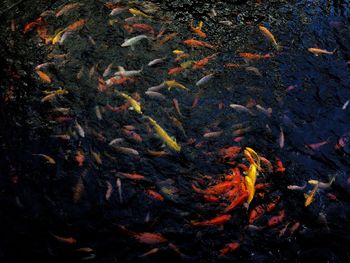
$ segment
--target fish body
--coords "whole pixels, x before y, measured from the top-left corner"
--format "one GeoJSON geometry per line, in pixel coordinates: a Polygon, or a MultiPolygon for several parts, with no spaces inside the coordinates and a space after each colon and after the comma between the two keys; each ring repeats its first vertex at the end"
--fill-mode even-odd
{"type": "Polygon", "coordinates": [[[135,16],[141,16],[147,18],[152,18],[151,16],[147,15],[143,12],[135,8],[131,8],[130,7],[129,12],[135,16]]]}
{"type": "Polygon", "coordinates": [[[185,71],[186,69],[182,67],[176,67],[168,70],[168,75],[175,75],[185,71]]]}
{"type": "Polygon", "coordinates": [[[217,53],[216,53],[212,55],[204,58],[194,64],[192,68],[194,69],[198,69],[202,68],[209,63],[210,60],[215,58],[217,55],[217,53]]]}
{"type": "Polygon", "coordinates": [[[68,31],[74,31],[78,29],[84,25],[87,21],[86,19],[80,19],[76,21],[70,25],[64,30],[68,31]]]}
{"type": "Polygon", "coordinates": [[[45,102],[51,100],[57,96],[62,95],[68,94],[68,91],[64,89],[60,89],[55,91],[54,91],[50,93],[48,93],[50,94],[46,96],[41,99],[41,102],[45,102]]]}
{"type": "Polygon", "coordinates": [[[250,60],[257,60],[270,58],[273,56],[270,54],[265,54],[261,55],[263,54],[246,53],[239,53],[239,56],[245,59],[250,60]]]}
{"type": "Polygon", "coordinates": [[[329,55],[333,55],[334,53],[334,51],[330,52],[332,51],[328,51],[324,49],[314,48],[308,48],[308,51],[316,55],[326,54],[329,55]]]}
{"type": "Polygon", "coordinates": [[[155,59],[149,62],[147,65],[151,67],[162,63],[164,62],[164,58],[159,58],[155,59]]]}
{"type": "Polygon", "coordinates": [[[316,193],[319,187],[319,184],[316,184],[311,192],[308,194],[306,195],[305,193],[305,204],[304,202],[305,207],[309,206],[313,201],[316,193]]]}
{"type": "Polygon", "coordinates": [[[180,152],[181,150],[181,146],[167,134],[165,130],[153,119],[150,117],[148,117],[149,121],[150,121],[154,128],[157,133],[168,146],[168,147],[177,152],[180,152]]]}
{"type": "Polygon", "coordinates": [[[47,155],[43,154],[33,154],[33,155],[42,157],[42,158],[46,160],[47,163],[52,164],[56,164],[55,160],[51,157],[47,155]]]}
{"type": "Polygon", "coordinates": [[[142,114],[141,106],[140,103],[128,95],[122,92],[117,93],[119,94],[123,97],[128,100],[131,105],[137,113],[142,114]]]}
{"type": "Polygon", "coordinates": [[[274,36],[267,28],[263,26],[259,26],[259,29],[264,36],[272,43],[274,47],[278,50],[280,49],[280,47],[277,42],[274,36]]]}
{"type": "Polygon", "coordinates": [[[187,90],[190,90],[183,85],[179,83],[174,80],[168,80],[163,83],[167,86],[168,86],[169,91],[171,87],[172,88],[177,88],[185,90],[189,91],[187,90]]]}
{"type": "Polygon", "coordinates": [[[54,45],[59,42],[60,39],[62,34],[65,32],[65,29],[61,30],[55,35],[55,36],[52,40],[52,44],[54,45]]]}
{"type": "Polygon", "coordinates": [[[257,169],[255,164],[251,164],[249,168],[247,176],[252,180],[253,185],[255,185],[256,180],[257,176],[257,169]]]}
{"type": "Polygon", "coordinates": [[[250,110],[246,107],[242,105],[236,104],[230,104],[230,107],[240,112],[245,112],[251,114],[249,115],[253,115],[252,111],[250,110]]]}
{"type": "Polygon", "coordinates": [[[56,13],[56,17],[59,17],[67,13],[68,12],[73,10],[83,5],[84,4],[78,3],[71,3],[66,5],[62,8],[56,13]]]}
{"type": "Polygon", "coordinates": [[[215,73],[210,73],[212,74],[209,74],[205,76],[198,81],[196,82],[196,86],[202,86],[208,83],[215,75],[215,73]]]}
{"type": "Polygon", "coordinates": [[[192,222],[190,223],[194,226],[205,226],[218,225],[222,225],[231,219],[233,217],[230,215],[222,215],[213,219],[199,222],[192,222]]]}
{"type": "Polygon", "coordinates": [[[255,187],[253,183],[253,182],[250,177],[246,176],[245,177],[245,185],[248,191],[248,199],[247,201],[248,205],[250,204],[254,197],[255,191],[255,187]]]}
{"type": "Polygon", "coordinates": [[[200,47],[205,47],[213,49],[215,48],[214,46],[206,42],[193,39],[190,39],[183,41],[184,44],[190,46],[199,48],[200,47]]]}
{"type": "Polygon", "coordinates": [[[240,244],[236,242],[231,242],[233,243],[230,243],[226,245],[225,246],[224,248],[220,250],[220,254],[218,255],[222,256],[226,255],[226,254],[235,250],[239,248],[240,246],[240,244]]]}
{"type": "Polygon", "coordinates": [[[153,245],[161,243],[167,242],[167,239],[162,236],[161,234],[155,233],[143,232],[145,233],[139,233],[134,236],[136,240],[142,243],[153,245]]]}
{"type": "Polygon", "coordinates": [[[121,44],[121,47],[126,47],[133,46],[137,43],[143,39],[148,39],[148,36],[144,35],[140,35],[136,36],[132,38],[125,40],[125,42],[121,44]]]}
{"type": "Polygon", "coordinates": [[[272,217],[268,222],[268,226],[274,226],[282,222],[285,217],[285,212],[283,209],[279,214],[279,215],[272,217]]]}

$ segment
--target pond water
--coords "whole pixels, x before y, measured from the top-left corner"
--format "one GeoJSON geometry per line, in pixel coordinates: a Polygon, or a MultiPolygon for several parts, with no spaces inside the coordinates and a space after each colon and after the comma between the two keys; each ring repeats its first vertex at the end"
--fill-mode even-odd
{"type": "Polygon", "coordinates": [[[350,1],[105,1],[88,0],[76,2],[53,1],[4,1],[0,8],[0,50],[3,63],[1,70],[1,127],[0,256],[3,262],[22,262],[26,260],[116,262],[163,262],[170,259],[187,262],[222,262],[229,261],[252,262],[349,262],[350,121],[350,1]],[[247,146],[261,157],[262,167],[258,173],[254,198],[249,204],[244,194],[251,192],[246,181],[248,167],[258,167],[244,152],[247,146]],[[241,197],[242,201],[232,209],[226,208],[241,197]],[[255,219],[253,212],[260,208],[263,213],[255,219]],[[305,195],[311,197],[311,204],[306,205],[305,195]],[[235,174],[241,180],[234,184],[235,174]],[[230,198],[230,190],[238,191],[230,198]]]}

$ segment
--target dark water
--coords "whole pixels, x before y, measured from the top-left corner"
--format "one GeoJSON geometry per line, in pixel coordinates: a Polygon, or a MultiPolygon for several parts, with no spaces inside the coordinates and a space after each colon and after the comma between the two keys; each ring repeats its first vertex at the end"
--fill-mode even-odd
{"type": "MultiPolygon", "coordinates": [[[[147,11],[154,18],[137,21],[152,26],[156,33],[166,28],[165,35],[178,31],[176,37],[158,47],[155,40],[142,40],[134,49],[119,47],[126,39],[143,33],[128,33],[123,27],[125,18],[131,16],[127,11],[109,18],[110,10],[100,1],[81,1],[84,5],[57,18],[55,14],[67,1],[39,1],[4,2],[1,6],[1,55],[3,63],[1,74],[1,127],[0,256],[2,262],[21,262],[33,259],[53,262],[90,260],[95,262],[163,262],[170,259],[192,262],[238,261],[243,262],[349,262],[349,201],[350,107],[345,104],[350,98],[350,1],[272,1],[259,3],[240,1],[161,1],[128,3],[132,7],[147,11]],[[254,199],[251,208],[280,196],[280,201],[274,211],[266,214],[254,223],[257,228],[249,227],[247,211],[242,206],[230,212],[233,218],[222,226],[193,227],[190,222],[212,219],[222,211],[221,205],[206,203],[201,195],[194,192],[190,184],[196,182],[203,188],[219,182],[232,164],[220,162],[216,153],[222,148],[232,146],[251,147],[274,164],[280,158],[287,170],[283,173],[273,173],[259,177],[257,181],[271,183],[270,188],[254,199]],[[111,62],[115,73],[119,65],[128,70],[143,69],[142,75],[135,78],[133,82],[112,87],[128,94],[139,93],[143,113],[155,119],[183,147],[180,154],[171,152],[154,133],[147,119],[131,110],[114,112],[110,109],[125,104],[125,99],[110,92],[98,92],[98,79],[111,62]],[[50,35],[56,33],[82,17],[90,20],[66,39],[63,44],[45,45],[38,37],[35,29],[23,35],[23,27],[40,16],[45,18],[50,35]],[[216,52],[218,56],[201,70],[188,70],[175,76],[168,76],[167,71],[178,66],[172,53],[176,48],[185,51],[191,56],[183,60],[199,60],[216,52]],[[195,37],[188,26],[192,22],[204,21],[205,41],[215,46],[215,50],[188,48],[181,41],[195,37]],[[303,191],[287,190],[288,185],[304,185],[311,179],[327,182],[334,176],[336,181],[329,188],[319,190],[312,205],[304,207],[304,194],[313,188],[309,183],[303,191]],[[165,100],[150,98],[145,93],[149,87],[158,85],[168,79],[175,79],[189,88],[189,92],[179,89],[161,90],[165,100]],[[121,226],[131,231],[160,233],[169,241],[155,245],[143,244],[124,231],[121,226]],[[138,156],[121,154],[107,144],[115,138],[124,138],[120,146],[133,148],[139,152],[138,156]],[[258,29],[259,24],[268,27],[282,47],[278,52],[258,29]],[[41,70],[51,76],[52,84],[43,83],[35,72],[35,66],[46,62],[54,63],[41,70]],[[239,56],[240,52],[271,54],[272,58],[246,62],[239,56]],[[70,92],[47,102],[41,102],[45,91],[56,90],[60,87],[70,92]],[[229,242],[240,242],[240,248],[220,258],[219,251],[229,242]],[[267,221],[283,210],[286,214],[285,220],[273,227],[267,227],[267,221]],[[120,176],[117,172],[136,173],[146,176],[144,181],[133,181],[120,176]],[[127,137],[124,125],[133,125],[142,142],[127,137]],[[216,76],[201,88],[194,85],[201,77],[214,72],[216,76]],[[316,56],[307,50],[311,47],[316,47],[330,51],[335,54],[316,56]],[[252,114],[237,111],[228,106],[232,103],[249,106],[252,114]],[[165,197],[163,202],[147,196],[147,190],[153,190],[165,197]],[[163,157],[151,157],[147,150],[160,151],[164,149],[169,153],[163,157]],[[86,156],[82,167],[74,160],[78,150],[86,156]],[[56,165],[47,164],[43,158],[34,154],[45,154],[55,159],[56,165]],[[153,67],[146,64],[156,58],[165,58],[163,64],[153,67]],[[206,138],[202,135],[210,131],[223,131],[219,137],[206,138]],[[254,104],[273,109],[270,116],[258,110],[254,104]],[[56,237],[74,237],[76,244],[59,241],[56,237]],[[154,255],[139,257],[154,247],[159,249],[154,255]],[[233,141],[241,127],[243,139],[239,142],[233,141]],[[181,115],[174,108],[173,99],[179,100],[181,115]],[[117,181],[119,176],[122,188],[122,201],[119,197],[117,181]],[[66,114],[52,110],[61,107],[70,108],[66,114]],[[278,140],[283,129],[285,143],[282,148],[278,140]],[[85,130],[85,137],[79,135],[76,122],[85,130]],[[54,138],[58,134],[70,135],[70,140],[54,138]],[[113,191],[109,199],[105,197],[109,184],[113,191]],[[172,120],[173,116],[183,124],[179,129],[172,120]],[[238,68],[226,68],[227,63],[240,64],[238,68]],[[292,234],[291,227],[300,222],[300,227],[292,234]],[[102,120],[96,114],[96,105],[101,110],[102,120]],[[58,117],[69,117],[66,122],[60,123],[58,117]],[[191,107],[195,98],[199,98],[197,107],[191,107]],[[11,19],[16,24],[15,30],[11,31],[11,19]],[[117,19],[113,25],[108,24],[110,19],[117,19]],[[310,146],[323,142],[317,149],[310,146]],[[93,154],[101,156],[102,164],[93,154]],[[82,76],[77,80],[77,75],[82,69],[82,76]],[[212,179],[202,179],[208,174],[212,179]],[[79,248],[91,248],[84,252],[79,248]]],[[[236,160],[247,164],[242,154],[236,160]]]]}

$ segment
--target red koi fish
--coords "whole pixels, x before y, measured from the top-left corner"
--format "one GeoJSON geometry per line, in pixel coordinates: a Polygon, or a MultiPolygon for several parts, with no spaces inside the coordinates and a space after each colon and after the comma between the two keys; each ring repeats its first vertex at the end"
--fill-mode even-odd
{"type": "Polygon", "coordinates": [[[164,197],[155,191],[151,190],[147,190],[147,194],[151,197],[159,201],[164,201],[164,197]]]}
{"type": "Polygon", "coordinates": [[[118,176],[119,175],[132,180],[143,180],[145,177],[142,175],[135,173],[128,173],[118,172],[118,176]]]}
{"type": "Polygon", "coordinates": [[[285,212],[283,209],[277,216],[273,216],[268,222],[268,226],[274,226],[282,222],[285,217],[285,212]]]}
{"type": "Polygon", "coordinates": [[[215,58],[217,55],[217,53],[216,53],[212,55],[204,58],[201,60],[195,63],[192,67],[194,69],[200,69],[202,68],[209,63],[210,60],[215,58]]]}
{"type": "Polygon", "coordinates": [[[224,159],[228,159],[232,160],[233,159],[238,155],[241,150],[241,147],[237,146],[231,146],[233,147],[223,148],[218,151],[219,156],[223,158],[224,159]]]}
{"type": "Polygon", "coordinates": [[[179,73],[183,72],[187,69],[180,67],[177,67],[173,68],[169,70],[168,71],[168,75],[175,75],[179,73]]]}
{"type": "Polygon", "coordinates": [[[218,255],[222,256],[226,255],[226,254],[235,250],[239,248],[240,246],[240,244],[236,242],[231,242],[233,243],[230,243],[226,245],[225,246],[224,248],[220,250],[220,254],[218,255]]]}
{"type": "Polygon", "coordinates": [[[34,21],[29,23],[24,27],[23,32],[24,34],[31,30],[35,27],[46,24],[46,23],[42,17],[40,17],[34,21]]]}
{"type": "Polygon", "coordinates": [[[252,210],[249,215],[249,223],[251,224],[256,220],[262,216],[265,212],[265,208],[261,205],[258,206],[253,209],[252,210]]]}
{"type": "Polygon", "coordinates": [[[230,215],[222,215],[213,219],[199,222],[192,222],[190,223],[194,226],[205,226],[218,225],[222,225],[231,219],[232,216],[230,215]]]}
{"type": "Polygon", "coordinates": [[[126,24],[124,25],[125,31],[126,29],[129,33],[138,32],[144,32],[148,33],[152,35],[154,35],[154,30],[150,25],[146,24],[140,24],[136,23],[138,24],[134,24],[130,25],[126,24]]]}

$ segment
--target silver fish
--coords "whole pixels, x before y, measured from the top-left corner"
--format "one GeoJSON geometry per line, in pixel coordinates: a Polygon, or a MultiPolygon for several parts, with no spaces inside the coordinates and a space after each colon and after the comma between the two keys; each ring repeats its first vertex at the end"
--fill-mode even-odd
{"type": "Polygon", "coordinates": [[[131,148],[118,146],[112,146],[114,150],[116,150],[118,152],[125,154],[138,156],[139,154],[140,153],[136,150],[131,148]]]}
{"type": "Polygon", "coordinates": [[[108,15],[112,16],[120,14],[128,9],[125,7],[117,7],[113,9],[112,9],[111,13],[108,15]]]}
{"type": "Polygon", "coordinates": [[[106,76],[110,75],[111,69],[113,65],[113,63],[110,63],[107,67],[103,73],[103,77],[108,77],[106,76]]]}
{"type": "Polygon", "coordinates": [[[81,125],[76,121],[75,123],[75,127],[80,137],[81,136],[83,138],[85,137],[85,133],[81,125]]]}
{"type": "Polygon", "coordinates": [[[305,189],[306,185],[305,183],[303,186],[293,185],[289,185],[288,184],[287,189],[292,190],[301,190],[305,189]]]}
{"type": "Polygon", "coordinates": [[[121,47],[126,47],[133,46],[141,40],[144,39],[148,39],[148,36],[144,35],[138,35],[138,36],[128,39],[126,39],[124,43],[121,44],[121,47]]]}
{"type": "Polygon", "coordinates": [[[121,181],[120,178],[117,178],[117,179],[116,183],[119,197],[120,203],[121,203],[123,202],[122,195],[121,181]]]}
{"type": "Polygon", "coordinates": [[[213,73],[209,74],[205,76],[198,81],[197,80],[196,86],[201,86],[207,84],[207,82],[213,78],[215,74],[216,73],[213,73]]]}
{"type": "Polygon", "coordinates": [[[100,120],[102,120],[102,115],[100,109],[101,108],[97,105],[96,107],[95,105],[95,111],[96,117],[100,120]]]}
{"type": "Polygon", "coordinates": [[[346,110],[346,109],[348,106],[350,102],[350,100],[347,100],[342,107],[342,110],[346,110]]]}
{"type": "Polygon", "coordinates": [[[157,58],[159,59],[155,59],[149,62],[147,65],[151,67],[159,64],[163,63],[165,58],[157,58]]]}
{"type": "Polygon", "coordinates": [[[236,104],[230,104],[230,107],[240,112],[244,112],[248,113],[252,115],[254,115],[251,110],[250,110],[246,107],[242,105],[236,104]]]}
{"type": "Polygon", "coordinates": [[[118,76],[129,77],[139,76],[142,73],[143,69],[141,68],[140,70],[136,70],[124,71],[126,70],[122,71],[119,71],[114,74],[114,75],[118,76]]]}
{"type": "Polygon", "coordinates": [[[158,92],[153,91],[149,91],[149,90],[144,93],[150,97],[150,98],[154,98],[163,100],[167,98],[162,94],[158,92]]]}
{"type": "Polygon", "coordinates": [[[164,82],[159,85],[148,88],[147,92],[148,91],[152,91],[155,92],[160,90],[165,87],[166,87],[165,83],[164,82]]]}
{"type": "Polygon", "coordinates": [[[125,140],[122,138],[115,138],[117,139],[113,139],[109,144],[110,146],[114,144],[123,142],[125,140]]]}

